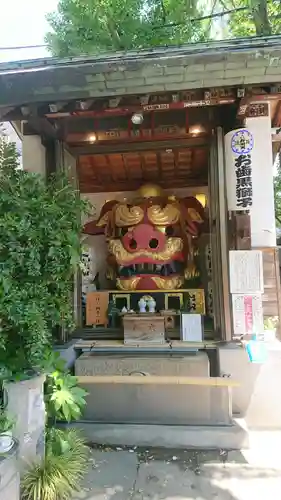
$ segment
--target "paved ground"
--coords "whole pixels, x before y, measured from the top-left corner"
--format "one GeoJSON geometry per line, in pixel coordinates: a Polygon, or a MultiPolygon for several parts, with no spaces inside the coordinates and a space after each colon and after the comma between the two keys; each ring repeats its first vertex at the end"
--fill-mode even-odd
{"type": "Polygon", "coordinates": [[[215,500],[278,500],[281,496],[281,449],[278,442],[270,442],[264,434],[264,439],[257,442],[251,451],[241,452],[175,450],[127,448],[109,448],[99,447],[92,449],[88,472],[83,485],[83,490],[75,496],[75,500],[215,500]],[[263,446],[266,458],[262,450],[263,446]]]}

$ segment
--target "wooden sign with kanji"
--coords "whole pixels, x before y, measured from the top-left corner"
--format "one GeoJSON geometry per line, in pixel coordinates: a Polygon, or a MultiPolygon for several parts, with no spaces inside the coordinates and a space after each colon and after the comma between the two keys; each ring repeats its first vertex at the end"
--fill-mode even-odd
{"type": "Polygon", "coordinates": [[[107,325],[108,321],[107,313],[109,300],[109,292],[102,292],[91,292],[87,294],[86,303],[86,326],[95,325],[107,325]]]}

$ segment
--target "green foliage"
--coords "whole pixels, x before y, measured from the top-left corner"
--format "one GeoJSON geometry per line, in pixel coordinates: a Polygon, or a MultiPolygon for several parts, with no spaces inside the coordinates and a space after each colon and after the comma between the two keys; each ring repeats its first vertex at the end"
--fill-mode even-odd
{"type": "Polygon", "coordinates": [[[266,330],[273,331],[277,328],[279,320],[278,316],[274,316],[272,317],[268,317],[264,319],[264,329],[266,330]]]}
{"type": "Polygon", "coordinates": [[[46,40],[53,55],[65,56],[96,53],[102,50],[126,50],[161,45],[177,44],[192,41],[206,40],[209,23],[191,23],[190,19],[203,14],[203,9],[198,8],[198,3],[193,0],[189,2],[184,0],[60,0],[58,4],[58,11],[49,15],[48,20],[54,32],[47,34],[46,40]],[[167,27],[167,24],[179,24],[172,27],[167,27]]]}
{"type": "Polygon", "coordinates": [[[229,35],[233,37],[241,37],[258,36],[274,34],[279,34],[281,29],[281,5],[280,0],[224,0],[223,2],[220,0],[222,5],[229,9],[248,6],[248,10],[243,11],[232,14],[229,19],[228,30],[229,28],[229,35]]]}
{"type": "Polygon", "coordinates": [[[75,430],[71,429],[64,430],[52,429],[47,433],[46,446],[46,453],[44,461],[39,464],[35,464],[27,473],[23,479],[22,484],[23,500],[67,500],[71,498],[74,492],[79,491],[80,482],[87,467],[89,451],[82,436],[75,430]]]}
{"type": "Polygon", "coordinates": [[[18,169],[18,156],[14,144],[9,142],[4,138],[0,138],[0,300],[0,373],[3,378],[18,379],[43,370],[51,347],[51,333],[53,328],[59,326],[71,328],[73,324],[73,309],[71,299],[73,284],[73,274],[80,262],[80,246],[81,212],[85,207],[67,176],[62,173],[51,178],[48,183],[39,175],[18,169]]]}
{"type": "Polygon", "coordinates": [[[235,12],[223,17],[225,37],[244,37],[275,34],[280,33],[281,25],[281,5],[280,0],[206,0],[199,3],[194,1],[176,0],[59,0],[57,12],[52,13],[47,17],[53,31],[46,35],[46,41],[53,55],[64,56],[99,53],[100,51],[136,49],[164,45],[174,45],[211,39],[212,33],[212,27],[218,27],[218,18],[215,25],[213,19],[202,19],[192,23],[194,19],[242,7],[248,7],[247,10],[235,12]]]}
{"type": "Polygon", "coordinates": [[[58,429],[54,427],[56,419],[70,421],[78,418],[85,403],[86,392],[78,387],[76,377],[72,377],[65,369],[65,363],[60,357],[58,353],[52,353],[48,358],[48,364],[57,370],[47,374],[45,386],[45,399],[47,418],[45,456],[44,460],[39,464],[34,464],[24,477],[22,483],[22,500],[67,500],[71,498],[74,492],[79,491],[80,483],[87,469],[89,449],[79,431],[72,429],[58,429]]]}
{"type": "Polygon", "coordinates": [[[79,418],[86,403],[85,398],[87,396],[87,392],[78,386],[78,379],[67,372],[56,371],[47,376],[45,387],[45,401],[47,414],[49,419],[55,421],[57,420],[70,422],[79,418]]]}
{"type": "Polygon", "coordinates": [[[2,407],[0,407],[0,434],[3,434],[12,430],[15,424],[15,420],[11,418],[7,415],[6,410],[2,407]]]}

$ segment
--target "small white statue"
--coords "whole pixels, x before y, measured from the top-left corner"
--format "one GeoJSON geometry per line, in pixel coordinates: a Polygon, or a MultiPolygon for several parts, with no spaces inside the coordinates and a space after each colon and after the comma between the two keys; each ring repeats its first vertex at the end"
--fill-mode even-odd
{"type": "Polygon", "coordinates": [[[141,313],[145,313],[146,311],[146,304],[147,306],[145,299],[143,298],[141,298],[138,303],[139,308],[139,312],[141,313]]]}
{"type": "Polygon", "coordinates": [[[121,314],[126,314],[128,312],[126,307],[125,306],[123,307],[121,312],[123,313],[121,314]]]}
{"type": "Polygon", "coordinates": [[[147,302],[148,307],[149,309],[149,313],[155,313],[156,301],[151,297],[147,302]]]}

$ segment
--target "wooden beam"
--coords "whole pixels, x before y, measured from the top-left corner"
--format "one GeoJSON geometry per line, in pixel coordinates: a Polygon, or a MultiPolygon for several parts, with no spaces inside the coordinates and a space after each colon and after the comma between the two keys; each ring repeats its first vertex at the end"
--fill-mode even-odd
{"type": "Polygon", "coordinates": [[[279,100],[276,106],[275,112],[274,115],[272,119],[272,123],[273,127],[277,127],[280,126],[280,116],[281,100],[279,100]]]}
{"type": "Polygon", "coordinates": [[[147,141],[134,143],[109,144],[97,145],[98,144],[83,146],[74,146],[69,144],[70,151],[75,156],[100,154],[120,153],[142,151],[157,151],[165,149],[182,148],[194,148],[198,147],[203,148],[209,146],[209,139],[205,137],[196,137],[198,138],[172,139],[155,142],[151,142],[147,141]]]}
{"type": "Polygon", "coordinates": [[[145,177],[146,171],[146,165],[144,153],[143,155],[142,152],[139,152],[140,164],[142,175],[144,175],[145,177]]]}
{"type": "Polygon", "coordinates": [[[111,178],[112,181],[117,181],[114,168],[111,168],[111,164],[109,155],[107,154],[106,153],[105,157],[108,173],[111,178]]]}
{"type": "MultiPolygon", "coordinates": [[[[137,191],[144,182],[144,180],[134,181],[131,180],[127,181],[119,181],[114,183],[110,183],[104,182],[100,185],[96,180],[91,182],[89,178],[85,179],[80,177],[80,192],[83,193],[113,192],[120,191],[137,191]]],[[[188,187],[207,186],[208,182],[206,178],[200,177],[194,178],[181,178],[174,181],[169,181],[169,187],[166,180],[159,180],[158,184],[164,188],[173,188],[188,187]]]]}
{"type": "Polygon", "coordinates": [[[161,161],[160,152],[156,152],[156,164],[158,175],[159,180],[161,180],[163,178],[161,166],[161,161]]]}
{"type": "Polygon", "coordinates": [[[240,384],[229,378],[219,377],[198,377],[176,376],[158,376],[150,375],[146,376],[136,375],[108,375],[96,376],[77,376],[79,384],[123,384],[134,385],[138,384],[145,385],[189,385],[198,386],[221,387],[239,387],[240,384]]]}
{"type": "MultiPolygon", "coordinates": [[[[205,340],[201,342],[187,342],[173,339],[165,342],[165,344],[154,344],[152,347],[151,343],[147,343],[143,342],[141,346],[129,345],[124,344],[124,340],[116,340],[79,340],[74,344],[74,349],[79,350],[89,350],[89,351],[109,349],[116,352],[116,349],[126,351],[136,350],[137,352],[141,352],[143,348],[149,348],[164,350],[169,350],[171,353],[171,349],[181,349],[184,351],[191,349],[217,349],[219,342],[212,340],[205,340]]],[[[110,293],[117,292],[116,291],[110,291],[110,293]]]]}
{"type": "Polygon", "coordinates": [[[55,128],[47,119],[43,118],[36,117],[34,118],[28,118],[23,124],[23,135],[40,135],[44,139],[61,139],[61,128],[55,128]]]}
{"type": "MultiPolygon", "coordinates": [[[[95,180],[94,182],[97,182],[98,184],[102,184],[102,179],[100,175],[99,170],[95,162],[95,158],[93,155],[90,159],[90,163],[91,171],[93,172],[95,180]]],[[[93,182],[93,180],[91,176],[89,175],[88,174],[86,182],[90,182],[89,183],[93,182]]],[[[79,162],[78,164],[78,174],[79,172],[79,162]]],[[[84,166],[83,166],[84,168],[86,167],[84,166]]]]}
{"type": "Polygon", "coordinates": [[[125,155],[122,155],[123,165],[125,174],[127,179],[130,180],[131,176],[130,175],[130,168],[129,168],[127,163],[127,159],[125,155]]]}
{"type": "Polygon", "coordinates": [[[175,170],[175,176],[177,176],[179,172],[179,155],[177,149],[175,152],[174,150],[174,154],[175,170]]]}

